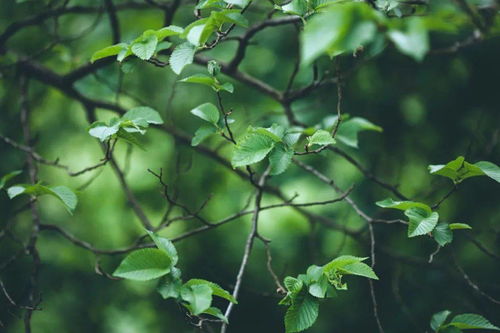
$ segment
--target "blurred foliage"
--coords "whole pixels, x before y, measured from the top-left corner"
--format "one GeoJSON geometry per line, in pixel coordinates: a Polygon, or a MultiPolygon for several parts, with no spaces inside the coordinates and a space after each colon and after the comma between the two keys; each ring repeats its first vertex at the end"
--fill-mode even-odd
{"type": "MultiPolygon", "coordinates": [[[[322,53],[335,54],[332,42],[326,43],[324,33],[318,39],[326,44],[315,57],[319,73],[346,71],[341,112],[366,119],[383,128],[383,133],[368,131],[359,133],[359,149],[336,142],[371,172],[417,201],[435,203],[454,186],[448,178],[429,175],[428,164],[445,164],[461,155],[471,162],[486,160],[500,165],[499,41],[498,2],[481,0],[468,2],[484,19],[492,22],[488,37],[451,52],[433,54],[432,50],[449,48],[473,35],[474,25],[457,1],[443,1],[416,7],[393,1],[378,1],[388,34],[379,53],[372,44],[360,58],[351,56],[357,47],[341,47],[348,52],[332,61],[322,53]],[[390,33],[391,27],[412,33],[423,21],[429,31],[429,51],[409,58],[404,46],[391,43],[401,37],[390,33]],[[417,15],[416,26],[399,18],[410,14],[417,15]]],[[[376,274],[381,280],[374,282],[380,316],[386,332],[428,332],[431,315],[446,308],[455,313],[478,312],[495,324],[500,324],[500,308],[472,289],[452,261],[453,255],[471,278],[491,297],[500,299],[498,254],[500,250],[499,184],[486,177],[476,177],[460,183],[458,191],[441,204],[439,215],[446,221],[468,223],[473,230],[455,233],[455,241],[440,251],[431,265],[426,262],[436,245],[430,237],[407,238],[406,227],[395,224],[376,224],[376,243],[392,256],[377,250],[376,274]],[[471,236],[496,256],[488,256],[470,241],[471,236]]],[[[95,256],[48,229],[40,233],[37,246],[42,260],[38,288],[42,296],[41,311],[33,312],[33,332],[196,332],[189,319],[175,303],[163,301],[152,282],[113,281],[95,273],[96,259],[107,273],[114,271],[124,256],[95,256]]],[[[147,170],[163,170],[164,179],[177,200],[194,210],[212,196],[202,213],[208,221],[217,221],[242,209],[254,191],[251,185],[217,162],[152,125],[141,139],[145,151],[119,141],[114,152],[131,188],[150,220],[158,224],[168,206],[160,183],[147,170]]],[[[67,6],[90,6],[101,10],[77,11],[21,29],[7,41],[8,51],[0,55],[0,134],[23,143],[20,119],[20,77],[16,62],[29,58],[61,75],[88,63],[95,51],[113,44],[107,12],[94,1],[71,0],[67,6]]],[[[39,199],[42,222],[56,225],[99,249],[126,248],[145,232],[134,214],[110,165],[74,178],[57,168],[40,164],[39,178],[48,184],[70,187],[78,193],[78,206],[71,217],[62,205],[50,195],[39,199]]],[[[116,61],[77,81],[75,88],[89,98],[117,102],[127,110],[142,104],[158,110],[166,124],[192,137],[201,122],[188,112],[202,103],[218,104],[214,91],[206,86],[180,83],[170,68],[160,68],[134,57],[121,64],[116,61]]],[[[88,132],[88,121],[82,104],[41,80],[30,80],[31,127],[37,153],[52,162],[57,159],[75,171],[98,162],[104,153],[88,132]]],[[[285,207],[261,212],[259,230],[270,242],[274,268],[280,278],[304,272],[311,263],[321,265],[342,254],[364,257],[370,254],[369,246],[314,220],[309,221],[293,209],[285,207]]],[[[175,243],[184,276],[204,278],[232,291],[250,223],[248,215],[222,226],[175,243]]],[[[266,254],[261,242],[256,242],[243,283],[239,301],[230,319],[229,332],[283,332],[284,307],[279,307],[274,282],[266,268],[266,254]]],[[[250,44],[239,69],[279,89],[285,89],[300,51],[298,34],[294,25],[281,25],[259,32],[250,44]]],[[[368,283],[363,279],[349,280],[349,292],[322,303],[318,320],[309,332],[376,332],[368,283]]],[[[355,183],[351,196],[371,217],[391,219],[400,217],[400,213],[379,209],[374,203],[392,194],[371,181],[338,154],[324,150],[321,154],[299,157],[336,181],[343,190],[355,183]]],[[[287,123],[280,103],[228,76],[221,74],[222,81],[234,84],[234,94],[224,94],[224,104],[233,111],[233,131],[240,137],[250,124],[263,127],[287,123]]],[[[30,210],[14,215],[28,200],[19,198],[10,201],[4,190],[0,194],[0,229],[9,224],[10,233],[0,232],[0,264],[9,260],[29,238],[31,219],[30,210]]],[[[271,178],[268,184],[279,187],[289,198],[298,193],[297,203],[335,199],[336,193],[293,163],[286,172],[271,178]]],[[[130,8],[117,10],[122,41],[131,42],[148,29],[161,29],[164,25],[163,11],[139,0],[130,8]]],[[[324,85],[291,104],[298,121],[313,125],[336,113],[337,91],[334,85],[324,85]]],[[[0,276],[11,297],[19,304],[26,304],[31,265],[31,257],[24,255],[0,271],[0,276]]],[[[0,32],[15,23],[61,5],[61,1],[25,1],[1,0],[0,32]]],[[[365,223],[347,203],[343,202],[306,208],[354,231],[365,223]]],[[[22,313],[0,292],[0,332],[23,332],[22,313]]],[[[26,168],[25,154],[0,140],[0,175],[26,168]]],[[[229,62],[238,44],[229,40],[203,52],[204,57],[229,62]]],[[[250,26],[261,21],[274,6],[267,1],[254,1],[245,14],[250,26]]],[[[194,1],[183,2],[176,12],[172,23],[183,27],[194,21],[194,1]]],[[[159,233],[165,237],[175,237],[202,224],[194,220],[177,221],[159,233]]],[[[310,61],[300,67],[293,87],[306,87],[313,78],[310,61]]],[[[216,136],[208,138],[205,144],[230,160],[232,148],[216,136]]],[[[181,77],[207,72],[205,68],[194,64],[186,66],[181,77]]],[[[107,122],[116,115],[98,108],[97,119],[107,122]]],[[[282,202],[271,195],[264,194],[263,205],[282,202]]],[[[242,35],[246,29],[237,25],[231,35],[242,35]]],[[[311,23],[322,25],[320,14],[316,15],[311,23]]],[[[29,183],[27,171],[17,181],[29,183]]],[[[115,0],[117,8],[131,3],[115,0]]],[[[177,207],[172,215],[184,213],[177,207]]]]}

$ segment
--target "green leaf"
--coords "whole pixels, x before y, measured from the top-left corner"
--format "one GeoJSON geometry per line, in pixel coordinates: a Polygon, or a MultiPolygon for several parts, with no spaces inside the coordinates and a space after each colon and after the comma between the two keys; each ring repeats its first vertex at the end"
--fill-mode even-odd
{"type": "Polygon", "coordinates": [[[469,225],[464,223],[452,223],[450,224],[449,225],[449,229],[452,230],[468,229],[472,229],[473,228],[469,225]]]}
{"type": "Polygon", "coordinates": [[[228,324],[228,318],[225,316],[224,315],[219,308],[213,307],[211,307],[209,308],[202,313],[204,314],[208,314],[213,316],[221,320],[225,323],[228,324]]]}
{"type": "Polygon", "coordinates": [[[74,192],[69,189],[68,187],[64,186],[47,187],[40,184],[36,184],[34,185],[17,185],[10,187],[7,191],[9,198],[12,199],[22,194],[30,195],[38,197],[44,195],[50,195],[58,199],[64,206],[71,215],[74,211],[78,202],[77,197],[74,192]]]}
{"type": "Polygon", "coordinates": [[[348,265],[353,265],[351,264],[359,263],[369,258],[367,257],[357,257],[349,255],[344,255],[336,258],[331,261],[330,262],[323,266],[323,271],[327,273],[328,272],[332,270],[337,269],[343,268],[348,265]]]}
{"type": "Polygon", "coordinates": [[[484,174],[494,180],[500,183],[500,167],[491,162],[485,161],[481,161],[476,163],[473,165],[481,169],[484,174]]]}
{"type": "Polygon", "coordinates": [[[173,51],[170,57],[170,66],[174,73],[178,75],[180,74],[185,66],[193,62],[194,55],[196,51],[196,46],[186,41],[185,43],[178,45],[173,51]]]}
{"type": "Polygon", "coordinates": [[[0,190],[4,188],[7,183],[12,179],[18,175],[22,173],[22,170],[17,170],[9,173],[0,178],[0,190]]]}
{"type": "Polygon", "coordinates": [[[217,284],[206,280],[200,279],[192,279],[185,283],[185,286],[189,286],[187,287],[198,285],[206,285],[210,287],[212,291],[213,295],[223,298],[233,303],[237,304],[237,302],[235,298],[227,291],[221,287],[217,284]]]}
{"type": "Polygon", "coordinates": [[[146,231],[154,242],[158,249],[159,249],[166,253],[169,257],[171,261],[171,266],[175,266],[177,264],[178,260],[178,254],[176,249],[174,245],[169,239],[162,237],[159,236],[152,232],[148,230],[146,230],[146,231]]]}
{"type": "Polygon", "coordinates": [[[130,47],[133,54],[134,54],[138,57],[143,60],[147,60],[152,57],[156,49],[157,43],[158,45],[158,40],[157,36],[150,31],[146,31],[140,39],[132,43],[130,47]]]}
{"type": "Polygon", "coordinates": [[[283,144],[278,144],[274,148],[269,155],[270,173],[272,175],[277,175],[283,173],[289,166],[292,160],[294,154],[293,150],[289,149],[283,144]]]}
{"type": "Polygon", "coordinates": [[[154,124],[159,125],[164,123],[159,113],[155,110],[149,107],[145,106],[140,106],[131,109],[125,113],[122,117],[122,119],[131,121],[139,125],[141,122],[145,122],[148,124],[154,124]]]}
{"type": "Polygon", "coordinates": [[[325,145],[334,144],[335,140],[329,132],[324,130],[317,130],[313,135],[307,138],[308,142],[308,146],[317,145],[325,145]]]}
{"type": "Polygon", "coordinates": [[[371,131],[382,132],[383,130],[382,128],[374,124],[363,118],[355,117],[344,121],[340,124],[338,132],[336,138],[343,143],[354,148],[358,148],[358,133],[362,131],[371,131]]]}
{"type": "Polygon", "coordinates": [[[112,45],[104,48],[95,52],[92,56],[90,61],[93,63],[98,60],[104,58],[111,56],[117,55],[124,50],[128,49],[128,45],[125,43],[120,43],[118,44],[112,45]]]}
{"type": "Polygon", "coordinates": [[[161,278],[157,287],[157,291],[159,292],[163,299],[174,298],[178,298],[180,294],[182,283],[180,279],[176,279],[171,276],[171,274],[167,274],[169,275],[166,275],[161,278]]]}
{"type": "Polygon", "coordinates": [[[214,91],[218,92],[219,91],[226,91],[230,93],[233,93],[234,89],[233,85],[231,83],[227,82],[223,84],[220,83],[215,77],[206,75],[204,74],[197,74],[190,76],[183,79],[178,82],[191,83],[193,83],[205,85],[211,87],[214,91]]]}
{"type": "Polygon", "coordinates": [[[299,293],[302,290],[303,284],[302,280],[297,279],[289,276],[286,276],[284,280],[284,285],[287,290],[292,294],[295,295],[299,293]]]}
{"type": "Polygon", "coordinates": [[[212,124],[212,125],[217,126],[219,121],[220,115],[220,113],[217,107],[211,103],[205,103],[203,104],[198,106],[190,111],[192,114],[212,124]]]}
{"type": "Polygon", "coordinates": [[[485,318],[478,314],[466,313],[467,314],[462,314],[455,316],[447,326],[453,326],[460,329],[488,329],[493,330],[500,331],[500,328],[492,324],[485,318]]]}
{"type": "Polygon", "coordinates": [[[340,268],[339,269],[339,270],[342,274],[353,275],[361,276],[366,277],[372,279],[378,280],[378,278],[372,268],[364,263],[360,262],[356,262],[344,266],[340,268]]]}
{"type": "Polygon", "coordinates": [[[450,311],[446,310],[433,314],[430,324],[431,328],[435,331],[438,331],[441,326],[443,325],[447,318],[451,313],[450,311]]]}
{"type": "Polygon", "coordinates": [[[431,213],[419,207],[413,207],[406,210],[404,214],[409,217],[408,236],[409,238],[430,233],[434,229],[437,224],[440,215],[436,212],[431,213]]]}
{"type": "Polygon", "coordinates": [[[98,121],[93,123],[89,128],[88,133],[92,136],[98,138],[102,143],[108,139],[113,135],[117,133],[120,128],[121,123],[118,118],[113,118],[109,124],[102,122],[98,121]]]}
{"type": "Polygon", "coordinates": [[[400,52],[413,58],[417,61],[422,61],[429,49],[429,41],[428,32],[423,19],[418,17],[413,17],[405,19],[406,27],[406,31],[393,30],[388,33],[389,38],[392,40],[400,52]]]}
{"type": "Polygon", "coordinates": [[[214,126],[210,124],[205,124],[198,128],[197,130],[194,135],[194,136],[191,141],[191,145],[193,146],[197,146],[198,145],[207,138],[212,135],[216,133],[218,129],[214,126]]]}
{"type": "Polygon", "coordinates": [[[388,198],[381,201],[376,202],[376,205],[383,208],[389,208],[401,210],[405,211],[406,210],[415,207],[420,208],[428,212],[432,212],[431,208],[427,205],[419,202],[407,201],[395,201],[391,198],[388,198]]]}
{"type": "Polygon", "coordinates": [[[151,249],[148,248],[137,250],[129,254],[120,264],[113,274],[113,276],[138,281],[145,281],[155,279],[164,276],[170,272],[171,263],[171,259],[164,251],[157,249],[151,249]]]}
{"type": "Polygon", "coordinates": [[[212,300],[212,289],[208,285],[204,284],[194,284],[196,285],[188,286],[184,285],[181,291],[181,296],[183,300],[189,303],[189,309],[193,315],[198,315],[206,311],[211,306],[212,300]]]}
{"type": "Polygon", "coordinates": [[[287,333],[292,332],[299,332],[307,329],[313,325],[316,320],[318,316],[319,308],[319,303],[317,299],[311,296],[306,293],[301,293],[301,295],[297,296],[292,304],[287,311],[285,317],[285,327],[287,333]]]}
{"type": "Polygon", "coordinates": [[[127,131],[122,128],[120,128],[120,129],[116,134],[117,137],[126,142],[136,146],[143,150],[146,150],[145,147],[139,139],[137,135],[135,133],[131,133],[127,131]]]}
{"type": "Polygon", "coordinates": [[[275,143],[270,137],[250,130],[237,144],[234,149],[232,159],[231,161],[233,168],[249,165],[256,163],[264,159],[274,147],[275,143]]]}
{"type": "Polygon", "coordinates": [[[432,236],[433,236],[435,241],[441,246],[445,246],[447,244],[452,242],[453,238],[453,233],[448,223],[438,223],[432,232],[432,236]]]}
{"type": "Polygon", "coordinates": [[[247,6],[250,0],[224,0],[225,3],[239,6],[239,7],[243,8],[247,6]]]}
{"type": "Polygon", "coordinates": [[[288,3],[288,4],[281,7],[284,13],[298,15],[300,16],[304,16],[307,12],[308,6],[306,0],[292,0],[292,1],[288,3]]]}
{"type": "Polygon", "coordinates": [[[167,37],[182,34],[184,31],[184,29],[178,26],[172,25],[165,27],[156,31],[155,34],[159,42],[160,41],[161,41],[167,37]]]}
{"type": "Polygon", "coordinates": [[[301,48],[301,59],[302,65],[309,65],[317,58],[327,52],[331,57],[341,53],[353,51],[360,46],[368,43],[375,37],[376,31],[376,20],[382,19],[381,16],[377,16],[374,10],[364,3],[345,3],[326,8],[324,12],[316,15],[309,20],[300,36],[301,48]]]}
{"type": "Polygon", "coordinates": [[[479,166],[471,164],[465,161],[464,157],[460,156],[459,157],[445,165],[429,165],[429,170],[431,174],[443,176],[451,179],[455,183],[459,183],[468,178],[478,176],[482,176],[486,174],[483,171],[479,166]]]}

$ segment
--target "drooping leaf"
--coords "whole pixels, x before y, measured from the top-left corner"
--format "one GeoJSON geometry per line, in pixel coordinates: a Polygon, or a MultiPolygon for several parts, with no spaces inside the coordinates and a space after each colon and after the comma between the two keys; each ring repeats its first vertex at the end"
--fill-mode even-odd
{"type": "Polygon", "coordinates": [[[249,165],[256,163],[264,159],[274,147],[275,143],[270,137],[254,131],[248,131],[246,135],[238,142],[234,149],[231,161],[233,168],[238,167],[249,165]]]}
{"type": "Polygon", "coordinates": [[[408,237],[413,237],[426,234],[432,232],[437,224],[440,215],[436,212],[429,212],[419,207],[413,207],[408,209],[403,213],[409,218],[408,233],[408,237]]]}
{"type": "Polygon", "coordinates": [[[287,333],[295,332],[299,332],[307,329],[313,325],[316,320],[318,316],[319,308],[319,303],[317,299],[313,297],[306,293],[302,292],[301,294],[296,297],[292,305],[288,309],[285,316],[285,327],[287,333]]]}
{"type": "Polygon", "coordinates": [[[174,298],[178,298],[180,294],[182,283],[180,279],[175,279],[170,275],[172,274],[167,274],[160,279],[157,288],[158,293],[162,296],[163,299],[174,298]]]}
{"type": "Polygon", "coordinates": [[[432,211],[430,207],[427,205],[419,202],[407,201],[395,201],[391,198],[388,198],[381,201],[376,202],[376,205],[383,208],[389,208],[401,210],[405,211],[406,210],[411,208],[416,207],[420,208],[428,212],[432,211]]]}
{"type": "Polygon", "coordinates": [[[178,75],[180,74],[185,66],[191,64],[193,61],[196,50],[196,46],[186,41],[185,43],[178,45],[173,51],[170,57],[170,66],[174,73],[178,75]]]}
{"type": "Polygon", "coordinates": [[[164,251],[157,249],[151,249],[148,248],[137,250],[129,254],[120,264],[114,272],[113,276],[131,280],[144,281],[155,279],[164,276],[170,272],[171,262],[170,258],[164,251]]]}
{"type": "Polygon", "coordinates": [[[22,184],[20,185],[16,185],[8,188],[7,193],[10,199],[12,199],[22,194],[30,195],[38,197],[44,195],[50,195],[58,199],[63,204],[67,211],[71,214],[73,213],[77,205],[78,200],[76,194],[66,186],[62,186],[48,187],[40,184],[30,185],[26,185],[22,184]]]}
{"type": "Polygon", "coordinates": [[[228,324],[228,319],[222,312],[219,308],[214,307],[210,307],[203,312],[203,314],[208,314],[217,318],[221,320],[225,323],[228,324]]]}

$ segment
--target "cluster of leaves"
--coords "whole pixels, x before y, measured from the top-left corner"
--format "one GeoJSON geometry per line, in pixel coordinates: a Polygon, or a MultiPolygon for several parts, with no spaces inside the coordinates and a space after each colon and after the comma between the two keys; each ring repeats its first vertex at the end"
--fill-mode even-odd
{"type": "Polygon", "coordinates": [[[279,304],[289,306],[285,316],[285,324],[286,332],[300,332],[312,326],[318,317],[320,300],[336,296],[336,290],[347,290],[347,284],[342,281],[343,276],[348,275],[355,275],[378,280],[378,278],[370,266],[362,262],[368,258],[364,258],[345,255],[337,258],[322,266],[313,265],[308,268],[306,274],[301,274],[294,278],[289,276],[284,279],[284,284],[287,290],[286,296],[281,300],[279,304]]]}
{"type": "MultiPolygon", "coordinates": [[[[408,228],[408,237],[412,237],[430,234],[441,247],[453,241],[453,230],[464,229],[472,229],[468,224],[460,223],[452,223],[450,224],[442,222],[438,223],[439,219],[439,213],[431,209],[431,207],[424,203],[411,201],[395,201],[390,198],[375,203],[380,207],[402,210],[409,219],[408,228]]],[[[476,176],[486,176],[500,183],[500,168],[493,163],[487,161],[483,161],[472,164],[465,161],[463,156],[461,156],[445,165],[430,165],[429,170],[431,174],[443,176],[451,179],[455,185],[468,178],[476,176]]]]}
{"type": "Polygon", "coordinates": [[[500,183],[500,167],[491,162],[486,161],[482,161],[472,164],[465,161],[464,157],[460,156],[455,159],[456,160],[451,161],[444,165],[429,165],[429,170],[431,174],[443,176],[451,179],[456,184],[457,184],[468,178],[478,176],[486,176],[500,183]]]}
{"type": "Polygon", "coordinates": [[[140,106],[129,110],[120,118],[114,117],[107,123],[100,121],[95,122],[90,126],[88,131],[90,135],[97,138],[102,142],[112,139],[118,138],[135,145],[142,147],[142,146],[138,138],[138,134],[144,135],[150,124],[160,125],[164,123],[157,111],[149,107],[144,106],[140,106]]]}
{"type": "MultiPolygon", "coordinates": [[[[72,214],[76,208],[78,201],[76,194],[72,190],[65,186],[55,186],[49,187],[39,183],[37,184],[16,184],[6,189],[8,197],[12,199],[23,194],[26,195],[37,197],[45,195],[49,195],[59,200],[70,214],[72,214]]],[[[0,190],[4,189],[4,188],[11,179],[12,179],[23,172],[19,170],[17,170],[4,175],[0,180],[0,190]]]]}
{"type": "Polygon", "coordinates": [[[463,330],[472,329],[484,329],[500,331],[500,328],[492,324],[486,319],[480,315],[476,314],[469,313],[457,315],[447,323],[446,322],[451,312],[447,310],[445,310],[434,314],[431,320],[430,325],[434,332],[447,333],[459,333],[463,330]]]}
{"type": "Polygon", "coordinates": [[[217,296],[227,300],[233,303],[237,303],[233,296],[228,292],[215,283],[201,279],[191,279],[183,284],[181,276],[181,270],[176,267],[179,258],[175,247],[171,241],[165,238],[159,236],[148,230],[147,232],[154,242],[157,248],[147,248],[134,251],[124,258],[113,274],[115,277],[138,281],[146,281],[158,279],[158,283],[157,292],[165,299],[172,298],[186,308],[192,316],[208,315],[216,317],[220,320],[227,323],[227,319],[219,308],[212,306],[212,300],[213,296],[217,296]]]}
{"type": "MultiPolygon", "coordinates": [[[[370,56],[376,55],[383,51],[388,41],[392,42],[400,52],[413,58],[418,61],[422,60],[430,49],[429,40],[429,31],[433,30],[448,32],[453,32],[457,29],[453,25],[445,24],[438,17],[416,16],[399,20],[390,18],[390,13],[395,13],[395,16],[404,16],[408,8],[414,11],[413,7],[398,1],[378,1],[379,11],[365,3],[353,1],[303,0],[295,0],[281,8],[285,13],[297,15],[307,19],[301,37],[301,60],[303,65],[310,64],[324,53],[332,57],[362,49],[370,56]]],[[[461,14],[453,12],[457,20],[462,18],[461,14]]]]}
{"type": "Polygon", "coordinates": [[[228,25],[236,25],[247,27],[248,22],[239,9],[231,9],[230,6],[235,5],[242,7],[246,6],[248,1],[227,0],[221,1],[206,0],[198,3],[195,9],[200,10],[214,8],[207,17],[201,18],[193,22],[184,28],[172,25],[156,30],[148,30],[131,42],[129,43],[121,43],[109,46],[94,53],[91,60],[93,62],[100,59],[112,56],[117,56],[117,60],[121,62],[129,56],[134,55],[143,60],[150,60],[153,56],[157,55],[162,51],[169,51],[164,53],[170,54],[169,63],[172,70],[175,74],[180,74],[185,66],[192,63],[196,52],[200,49],[203,49],[213,36],[217,33],[222,32],[224,27],[228,25]],[[174,47],[171,42],[163,41],[168,37],[175,37],[179,39],[178,43],[174,47]],[[172,46],[173,50],[169,50],[172,46]]]}

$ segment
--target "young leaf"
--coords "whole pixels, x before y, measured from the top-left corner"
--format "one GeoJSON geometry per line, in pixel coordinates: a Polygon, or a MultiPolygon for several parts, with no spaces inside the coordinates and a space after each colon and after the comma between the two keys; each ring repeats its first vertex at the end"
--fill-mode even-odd
{"type": "Polygon", "coordinates": [[[329,132],[324,130],[317,130],[313,135],[307,138],[308,142],[308,146],[317,145],[325,145],[334,144],[335,140],[329,132]]]}
{"type": "Polygon", "coordinates": [[[180,294],[182,283],[180,279],[175,279],[170,275],[172,274],[167,274],[169,275],[166,275],[161,278],[157,287],[157,291],[159,292],[163,299],[174,298],[178,298],[180,294]]]}
{"type": "Polygon", "coordinates": [[[219,84],[221,83],[214,77],[203,74],[197,74],[190,76],[183,79],[178,82],[191,83],[193,83],[205,85],[210,87],[215,91],[217,92],[223,90],[221,91],[226,91],[230,93],[233,93],[234,89],[233,85],[231,83],[227,82],[223,84],[219,84]]]}
{"type": "Polygon", "coordinates": [[[475,165],[466,162],[463,156],[459,156],[459,157],[445,165],[429,165],[429,170],[431,174],[443,176],[451,179],[456,184],[468,178],[477,176],[481,176],[485,174],[482,169],[475,165]]]}
{"type": "Polygon", "coordinates": [[[445,223],[438,223],[432,232],[432,236],[433,236],[435,241],[442,247],[449,243],[451,243],[453,239],[453,233],[451,229],[449,224],[445,223]]]}
{"type": "Polygon", "coordinates": [[[452,230],[468,229],[472,229],[473,228],[469,225],[464,223],[452,223],[450,224],[449,225],[449,229],[452,230]]]}
{"type": "Polygon", "coordinates": [[[295,332],[299,332],[307,329],[313,325],[316,320],[318,316],[319,308],[319,303],[317,299],[303,292],[295,298],[294,302],[289,308],[286,313],[285,318],[285,327],[287,333],[295,332]]]}
{"type": "Polygon", "coordinates": [[[154,242],[158,249],[159,249],[166,253],[169,257],[171,261],[171,265],[174,266],[177,264],[178,260],[178,256],[177,251],[174,245],[169,239],[162,237],[159,236],[148,230],[146,230],[146,231],[154,242]]]}
{"type": "Polygon", "coordinates": [[[364,263],[360,262],[356,262],[344,266],[339,269],[339,270],[342,274],[353,275],[361,276],[366,277],[372,279],[378,280],[378,278],[372,268],[364,263]]]}
{"type": "Polygon", "coordinates": [[[124,43],[121,43],[113,45],[104,48],[95,52],[92,56],[90,61],[93,63],[97,60],[107,57],[117,55],[124,50],[128,49],[128,44],[124,43]]]}
{"type": "Polygon", "coordinates": [[[189,309],[193,315],[198,315],[210,308],[212,301],[212,289],[208,285],[202,284],[195,284],[197,285],[187,286],[185,284],[181,290],[181,296],[183,300],[189,303],[189,309]]]}
{"type": "Polygon", "coordinates": [[[328,263],[323,267],[323,271],[326,272],[336,269],[340,269],[348,265],[350,265],[361,262],[369,258],[367,257],[357,257],[349,255],[345,255],[337,257],[328,263]]]}
{"type": "Polygon", "coordinates": [[[205,103],[203,104],[198,106],[190,111],[192,114],[212,124],[212,125],[217,126],[219,121],[220,115],[219,111],[217,107],[211,103],[205,103]]]}
{"type": "Polygon", "coordinates": [[[172,25],[165,27],[156,31],[155,34],[159,42],[160,41],[161,41],[167,37],[172,36],[178,35],[183,33],[184,29],[178,26],[172,25]]]}
{"type": "Polygon", "coordinates": [[[391,198],[388,198],[381,201],[376,202],[376,205],[383,208],[390,208],[394,209],[403,210],[404,211],[414,207],[420,208],[428,212],[432,212],[431,208],[427,205],[419,202],[407,201],[395,201],[391,198]]]}
{"type": "Polygon", "coordinates": [[[170,273],[171,259],[163,250],[145,248],[147,249],[143,249],[137,250],[129,254],[120,264],[113,274],[113,276],[131,280],[144,281],[155,279],[170,273]]]}
{"type": "Polygon", "coordinates": [[[185,286],[189,287],[197,285],[205,285],[211,288],[213,296],[214,295],[223,298],[233,303],[237,304],[237,302],[232,295],[217,284],[206,280],[200,279],[192,279],[185,283],[185,286]]]}
{"type": "Polygon", "coordinates": [[[186,41],[185,43],[178,45],[173,51],[170,57],[170,66],[174,73],[178,75],[180,74],[185,66],[193,62],[194,55],[196,51],[196,46],[186,41]]]}
{"type": "Polygon", "coordinates": [[[288,276],[284,278],[284,284],[287,290],[294,295],[298,294],[301,290],[303,286],[303,281],[295,278],[288,276]]]}
{"type": "Polygon", "coordinates": [[[256,163],[264,159],[268,154],[274,147],[275,143],[270,137],[253,131],[249,131],[238,143],[235,147],[231,161],[233,168],[244,166],[256,163]]]}
{"type": "Polygon", "coordinates": [[[500,328],[496,326],[491,323],[485,318],[478,314],[466,313],[467,314],[462,314],[455,316],[447,326],[453,326],[460,329],[488,329],[493,330],[500,331],[500,328]]]}
{"type": "Polygon", "coordinates": [[[431,213],[419,207],[413,207],[406,210],[404,214],[409,217],[408,236],[409,238],[430,233],[434,229],[437,224],[439,217],[438,212],[433,212],[431,213]]]}

